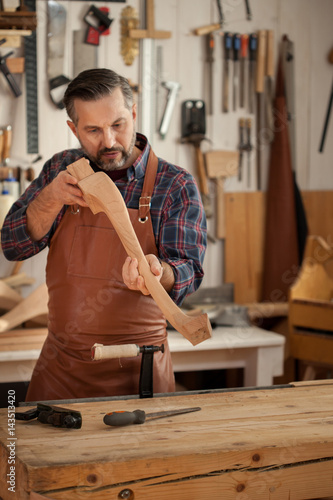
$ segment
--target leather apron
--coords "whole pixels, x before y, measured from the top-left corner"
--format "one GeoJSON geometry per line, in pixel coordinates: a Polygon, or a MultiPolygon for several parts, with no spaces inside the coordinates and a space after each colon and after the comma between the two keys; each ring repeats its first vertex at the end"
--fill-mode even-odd
{"type": "MultiPolygon", "coordinates": [[[[97,397],[109,397],[115,395],[139,394],[141,354],[137,357],[95,361],[91,360],[91,347],[95,342],[107,345],[129,344],[148,345],[165,345],[165,351],[154,353],[153,388],[155,393],[174,392],[174,377],[167,338],[165,318],[152,297],[127,288],[122,279],[122,268],[127,255],[119,238],[110,221],[104,213],[94,215],[89,208],[82,208],[75,214],[69,206],[51,241],[46,268],[46,279],[49,295],[48,335],[33,373],[26,397],[27,401],[97,397]]],[[[152,253],[158,256],[149,209],[149,198],[152,194],[157,170],[157,159],[152,150],[149,156],[139,210],[128,209],[133,226],[145,254],[152,253]]]]}

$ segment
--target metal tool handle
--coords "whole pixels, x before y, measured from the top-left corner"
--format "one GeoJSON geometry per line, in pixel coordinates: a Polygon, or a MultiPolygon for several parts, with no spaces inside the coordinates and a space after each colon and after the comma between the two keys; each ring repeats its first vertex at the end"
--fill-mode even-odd
{"type": "Polygon", "coordinates": [[[135,424],[142,424],[145,422],[146,416],[145,412],[141,410],[136,410],[132,412],[122,411],[110,412],[104,416],[103,421],[106,425],[113,426],[125,426],[135,424]]]}

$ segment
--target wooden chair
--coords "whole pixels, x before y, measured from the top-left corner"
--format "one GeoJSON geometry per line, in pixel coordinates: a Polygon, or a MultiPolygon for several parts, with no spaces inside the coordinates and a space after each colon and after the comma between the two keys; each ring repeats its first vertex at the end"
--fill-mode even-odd
{"type": "Polygon", "coordinates": [[[307,366],[304,377],[307,380],[315,378],[318,367],[333,368],[333,248],[322,238],[318,236],[308,236],[303,262],[298,276],[289,293],[289,317],[290,349],[291,356],[298,360],[304,361],[307,366]]]}

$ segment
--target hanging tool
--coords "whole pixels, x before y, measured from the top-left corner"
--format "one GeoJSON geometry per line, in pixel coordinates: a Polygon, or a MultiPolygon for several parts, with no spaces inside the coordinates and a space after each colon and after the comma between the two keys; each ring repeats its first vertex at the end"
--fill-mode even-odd
{"type": "Polygon", "coordinates": [[[0,165],[2,164],[3,156],[3,148],[4,136],[3,129],[0,129],[0,165]]]}
{"type": "Polygon", "coordinates": [[[51,405],[47,405],[43,403],[37,403],[37,409],[31,409],[25,412],[15,412],[15,419],[18,420],[28,421],[36,418],[39,422],[52,425],[53,427],[73,429],[80,429],[82,425],[82,417],[80,412],[73,410],[51,405]]]}
{"type": "Polygon", "coordinates": [[[252,15],[249,3],[249,0],[245,0],[245,4],[247,17],[247,20],[252,20],[252,15]]]}
{"type": "Polygon", "coordinates": [[[180,84],[176,82],[172,81],[168,81],[166,82],[162,82],[162,86],[168,90],[167,104],[166,105],[163,117],[162,118],[159,130],[160,135],[162,139],[164,139],[169,128],[170,123],[172,115],[176,101],[177,95],[180,88],[180,84]]]}
{"type": "Polygon", "coordinates": [[[206,49],[206,61],[207,65],[208,85],[208,98],[209,96],[208,103],[209,103],[208,108],[208,112],[211,116],[213,113],[213,77],[214,55],[214,46],[215,48],[214,33],[209,33],[205,35],[206,49]]]}
{"type": "Polygon", "coordinates": [[[274,66],[274,34],[273,30],[267,30],[267,48],[266,52],[265,79],[265,97],[266,123],[266,127],[270,133],[270,143],[274,136],[274,128],[273,105],[273,88],[274,66]]]}
{"type": "Polygon", "coordinates": [[[267,32],[261,29],[258,33],[258,45],[256,65],[256,85],[257,107],[257,117],[256,115],[257,123],[257,189],[260,190],[261,186],[262,160],[261,156],[263,143],[261,143],[262,131],[264,128],[264,93],[266,52],[267,43],[266,42],[267,32]]]}
{"type": "Polygon", "coordinates": [[[171,32],[156,30],[154,23],[154,0],[146,0],[146,11],[145,15],[146,25],[146,29],[129,29],[129,36],[136,40],[141,40],[140,47],[140,83],[141,94],[139,115],[141,120],[140,129],[145,136],[152,138],[155,130],[154,123],[154,92],[152,92],[156,85],[155,74],[154,43],[154,39],[167,39],[171,37],[171,32]]]}
{"type": "MultiPolygon", "coordinates": [[[[329,100],[329,102],[327,110],[321,139],[320,143],[319,152],[322,153],[324,149],[325,140],[328,127],[333,100],[333,83],[332,85],[331,92],[329,100]]],[[[329,54],[328,60],[330,64],[333,64],[333,49],[332,49],[329,54]]]]}
{"type": "Polygon", "coordinates": [[[7,125],[4,130],[3,133],[3,143],[2,156],[3,166],[8,166],[10,159],[10,154],[12,142],[12,129],[11,125],[7,125]]]}
{"type": "Polygon", "coordinates": [[[251,181],[251,154],[253,147],[251,143],[251,138],[252,120],[249,118],[245,120],[246,136],[245,150],[247,153],[247,183],[248,187],[250,187],[251,181]]]}
{"type": "Polygon", "coordinates": [[[207,177],[205,169],[204,160],[200,145],[203,140],[208,140],[205,136],[206,131],[205,108],[205,103],[201,100],[187,100],[182,103],[182,134],[181,143],[189,143],[193,145],[195,149],[197,174],[198,175],[199,187],[206,216],[208,218],[212,216],[212,206],[209,191],[207,177]]]}
{"type": "Polygon", "coordinates": [[[239,143],[238,147],[239,153],[238,177],[239,182],[240,181],[242,180],[243,160],[243,154],[246,150],[246,146],[244,138],[245,118],[240,118],[239,121],[239,143]]]}
{"type": "Polygon", "coordinates": [[[233,109],[235,112],[238,108],[239,90],[239,65],[240,45],[241,41],[239,32],[233,35],[233,109]]]}
{"type": "Polygon", "coordinates": [[[248,90],[248,108],[250,113],[254,113],[255,105],[254,107],[255,89],[255,72],[256,68],[257,46],[257,33],[252,33],[249,37],[249,67],[248,90]]]}
{"type": "MultiPolygon", "coordinates": [[[[0,70],[3,74],[7,81],[15,97],[19,97],[22,93],[12,74],[9,69],[6,62],[7,58],[13,54],[15,52],[11,51],[4,56],[0,56],[0,70]]],[[[6,38],[4,38],[0,40],[0,45],[1,45],[6,42],[6,38]]]]}
{"type": "Polygon", "coordinates": [[[208,178],[215,180],[215,198],[216,202],[215,209],[216,235],[216,239],[224,239],[226,236],[225,219],[225,207],[224,184],[227,178],[234,176],[237,176],[237,172],[239,163],[239,151],[215,151],[209,151],[205,153],[205,161],[208,178]]]}
{"type": "Polygon", "coordinates": [[[131,412],[127,411],[116,411],[108,413],[104,416],[103,421],[106,425],[113,426],[125,426],[135,424],[142,424],[147,421],[170,417],[177,415],[184,414],[201,410],[201,407],[196,407],[192,408],[185,408],[176,410],[160,411],[162,412],[150,413],[146,414],[143,410],[136,410],[131,412]]]}
{"type": "MultiPolygon", "coordinates": [[[[30,36],[24,36],[25,78],[26,102],[26,125],[27,147],[27,153],[34,153],[38,154],[39,150],[38,125],[38,92],[37,69],[37,34],[35,29],[30,36]]],[[[25,0],[25,4],[29,10],[36,11],[36,0],[25,0]]]]}
{"type": "Polygon", "coordinates": [[[113,20],[108,17],[108,13],[98,8],[93,5],[91,5],[84,17],[84,20],[88,26],[87,32],[86,34],[85,43],[98,46],[99,44],[100,36],[107,33],[113,20]]]}
{"type": "Polygon", "coordinates": [[[48,6],[47,10],[48,14],[48,30],[47,34],[48,52],[47,72],[49,80],[49,92],[52,101],[58,109],[64,109],[63,98],[64,94],[70,79],[63,74],[64,68],[64,57],[66,34],[66,21],[67,15],[65,7],[54,0],[48,0],[48,6]]]}
{"type": "Polygon", "coordinates": [[[121,26],[121,55],[126,65],[132,65],[135,59],[139,53],[139,41],[129,36],[130,29],[137,29],[139,24],[139,20],[137,11],[133,6],[128,6],[123,8],[121,12],[121,18],[120,22],[121,26]]]}
{"type": "Polygon", "coordinates": [[[219,15],[219,22],[214,24],[208,25],[194,29],[194,34],[199,36],[206,35],[213,32],[223,28],[224,22],[224,18],[222,9],[222,5],[220,0],[217,0],[217,4],[219,15]]]}
{"type": "Polygon", "coordinates": [[[223,97],[222,101],[223,103],[222,108],[223,112],[229,112],[229,82],[230,64],[232,45],[232,33],[226,32],[223,37],[224,47],[224,61],[223,84],[223,97]]]}
{"type": "Polygon", "coordinates": [[[292,167],[294,174],[296,171],[296,133],[295,120],[296,116],[295,107],[295,74],[294,43],[285,34],[282,38],[281,55],[282,53],[282,67],[284,78],[284,89],[287,111],[290,147],[292,167]]]}
{"type": "Polygon", "coordinates": [[[247,69],[248,57],[248,48],[249,36],[246,34],[242,34],[241,37],[240,63],[240,107],[242,108],[246,107],[246,92],[247,84],[246,86],[247,80],[246,76],[248,73],[247,69]]]}
{"type": "Polygon", "coordinates": [[[154,353],[160,351],[164,354],[164,343],[160,346],[143,346],[141,347],[135,344],[126,344],[122,345],[106,346],[97,343],[92,346],[92,360],[110,359],[114,359],[126,357],[134,357],[139,356],[140,352],[142,354],[140,374],[139,385],[139,394],[140,398],[153,398],[153,365],[154,353]]]}

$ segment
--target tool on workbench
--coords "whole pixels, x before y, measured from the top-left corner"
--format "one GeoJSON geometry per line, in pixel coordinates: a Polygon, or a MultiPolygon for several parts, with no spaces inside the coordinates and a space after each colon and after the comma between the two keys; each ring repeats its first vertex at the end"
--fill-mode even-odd
{"type": "Polygon", "coordinates": [[[82,425],[82,417],[79,411],[63,408],[58,406],[48,405],[41,403],[37,403],[37,409],[31,409],[25,412],[15,412],[15,420],[28,421],[37,418],[38,421],[45,424],[49,424],[55,427],[73,429],[80,429],[82,425]]]}
{"type": "Polygon", "coordinates": [[[153,398],[153,367],[154,353],[160,351],[164,354],[164,343],[160,346],[139,346],[135,344],[130,344],[105,346],[97,343],[92,346],[92,360],[113,359],[127,357],[135,357],[142,353],[141,363],[139,385],[139,394],[140,398],[153,398]]]}
{"type": "Polygon", "coordinates": [[[249,65],[248,88],[248,108],[250,113],[254,113],[255,107],[254,103],[255,95],[255,76],[256,68],[257,46],[257,33],[252,33],[249,37],[249,65]]]}
{"type": "Polygon", "coordinates": [[[241,41],[239,32],[233,35],[233,109],[235,112],[238,108],[239,98],[239,60],[241,41]]]}
{"type": "Polygon", "coordinates": [[[37,26],[37,17],[36,12],[32,12],[24,5],[24,0],[20,0],[20,5],[14,11],[2,10],[0,12],[0,29],[7,30],[13,29],[20,30],[35,30],[37,26]]]}
{"type": "Polygon", "coordinates": [[[124,411],[115,411],[108,413],[104,416],[103,421],[106,425],[113,426],[125,426],[135,424],[142,424],[147,421],[170,417],[202,410],[200,407],[194,407],[192,408],[187,408],[171,410],[164,411],[146,414],[144,410],[124,411]]]}
{"type": "Polygon", "coordinates": [[[223,89],[222,108],[223,112],[229,112],[229,96],[230,92],[229,91],[230,87],[229,82],[230,78],[229,73],[230,75],[230,63],[232,47],[232,35],[230,32],[226,32],[223,37],[224,51],[224,60],[223,83],[223,89]]]}
{"type": "Polygon", "coordinates": [[[163,116],[160,124],[159,133],[162,139],[164,139],[168,131],[172,115],[176,101],[177,95],[181,85],[177,82],[171,81],[165,81],[167,82],[162,82],[162,86],[168,90],[167,102],[163,116]]]}
{"type": "Polygon", "coordinates": [[[257,108],[256,122],[257,124],[257,146],[256,150],[257,156],[257,189],[261,191],[262,159],[262,153],[263,145],[262,140],[264,128],[264,105],[265,103],[264,98],[265,76],[266,51],[267,47],[266,38],[267,40],[267,32],[261,29],[258,33],[258,44],[256,64],[256,86],[257,108]]]}
{"type": "Polygon", "coordinates": [[[245,120],[246,137],[245,150],[247,154],[247,183],[248,187],[250,187],[251,181],[251,153],[253,149],[253,147],[251,142],[251,138],[252,122],[251,118],[249,118],[245,120]]]}
{"type": "Polygon", "coordinates": [[[240,118],[239,121],[239,143],[238,147],[239,153],[239,157],[238,176],[238,180],[241,181],[242,180],[243,160],[243,155],[246,150],[246,146],[244,138],[245,120],[244,118],[240,118]]]}
{"type": "Polygon", "coordinates": [[[188,143],[194,146],[196,158],[196,164],[199,188],[201,195],[204,208],[207,218],[211,217],[213,213],[204,161],[203,154],[201,150],[201,142],[204,140],[208,140],[205,136],[206,131],[205,104],[203,100],[187,100],[182,103],[182,132],[181,143],[188,143]]]}
{"type": "Polygon", "coordinates": [[[205,36],[206,56],[207,72],[206,72],[208,83],[208,111],[209,115],[213,115],[213,76],[214,58],[214,54],[215,42],[213,33],[209,33],[205,36]]]}
{"type": "MultiPolygon", "coordinates": [[[[322,134],[319,148],[319,152],[322,153],[324,148],[325,141],[328,127],[330,116],[333,100],[333,83],[332,85],[331,92],[325,118],[322,134]]],[[[329,54],[328,59],[329,63],[333,65],[333,49],[332,49],[329,54]]]]}
{"type": "Polygon", "coordinates": [[[242,34],[241,37],[240,61],[240,107],[245,109],[247,103],[246,96],[247,83],[248,69],[248,48],[249,36],[246,34],[242,34]]]}
{"type": "Polygon", "coordinates": [[[64,6],[54,0],[48,0],[47,7],[48,19],[47,42],[48,52],[47,73],[49,81],[49,93],[52,101],[58,109],[64,109],[63,98],[64,94],[70,79],[63,74],[64,68],[64,58],[66,34],[66,23],[67,13],[64,6]]]}
{"type": "Polygon", "coordinates": [[[219,15],[219,22],[194,29],[193,32],[196,35],[201,36],[206,35],[213,32],[218,30],[223,29],[224,21],[224,17],[222,9],[222,5],[220,0],[217,0],[217,4],[219,15]]]}
{"type": "Polygon", "coordinates": [[[93,45],[98,46],[100,41],[100,36],[106,34],[108,31],[113,19],[110,19],[108,15],[108,8],[107,12],[92,5],[91,5],[85,15],[84,20],[88,26],[86,34],[85,43],[93,45]]]}
{"type": "MultiPolygon", "coordinates": [[[[19,97],[22,93],[15,79],[9,69],[7,63],[7,58],[13,54],[15,52],[11,51],[4,56],[0,56],[0,70],[3,74],[7,81],[15,97],[19,97]]],[[[4,44],[6,42],[6,38],[4,38],[0,40],[0,45],[4,44]]]]}

